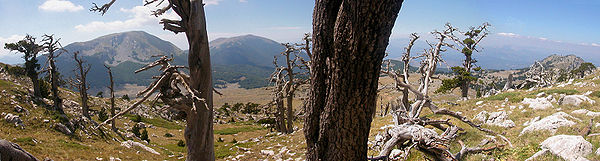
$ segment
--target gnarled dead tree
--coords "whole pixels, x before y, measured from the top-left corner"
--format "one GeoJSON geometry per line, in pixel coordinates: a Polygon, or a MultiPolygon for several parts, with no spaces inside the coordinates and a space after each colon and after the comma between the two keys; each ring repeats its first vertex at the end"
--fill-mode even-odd
{"type": "MultiPolygon", "coordinates": [[[[293,132],[293,122],[294,118],[293,107],[293,99],[298,88],[302,85],[308,83],[309,79],[306,79],[310,76],[308,64],[310,60],[305,60],[301,55],[303,50],[308,51],[310,50],[310,37],[306,34],[304,38],[306,44],[293,44],[285,43],[281,44],[287,49],[280,54],[284,57],[285,65],[278,65],[278,56],[275,56],[273,62],[275,69],[270,78],[271,82],[274,86],[273,91],[274,99],[273,101],[276,106],[276,126],[280,132],[291,133],[293,132]],[[284,99],[285,97],[287,107],[284,109],[284,99]]],[[[308,55],[310,59],[310,52],[306,52],[308,55]]]]}
{"type": "MultiPolygon", "coordinates": [[[[190,92],[198,92],[197,99],[185,99],[177,98],[167,99],[171,102],[165,102],[175,108],[179,107],[184,108],[190,107],[194,110],[188,110],[186,114],[186,122],[185,137],[187,149],[187,160],[197,160],[210,161],[215,160],[214,153],[213,118],[213,99],[212,74],[205,14],[203,0],[146,0],[144,5],[154,5],[159,6],[163,3],[167,3],[167,5],[150,13],[156,16],[164,14],[169,10],[173,11],[179,16],[180,20],[163,19],[158,23],[163,24],[163,29],[177,33],[185,33],[189,44],[188,65],[190,73],[188,81],[190,92]]],[[[99,7],[96,3],[90,11],[96,11],[102,14],[106,13],[110,7],[117,0],[111,0],[110,2],[99,7]]],[[[164,97],[170,96],[166,94],[164,97]]]]}
{"type": "Polygon", "coordinates": [[[449,37],[445,36],[454,30],[450,27],[443,31],[435,31],[431,33],[437,38],[437,43],[433,44],[429,43],[431,48],[425,50],[422,55],[414,57],[410,55],[410,50],[415,41],[419,38],[416,34],[411,34],[411,39],[404,55],[403,60],[405,68],[401,71],[391,69],[389,60],[383,64],[388,66],[383,68],[382,73],[391,77],[395,83],[394,90],[405,92],[401,99],[401,105],[393,105],[392,112],[394,116],[394,127],[386,132],[389,136],[383,145],[378,157],[370,158],[372,160],[386,160],[390,157],[396,158],[399,156],[389,156],[391,151],[397,146],[404,151],[399,158],[405,160],[412,148],[418,150],[426,154],[434,160],[460,160],[465,154],[491,150],[505,145],[498,145],[487,148],[466,148],[459,139],[459,142],[463,147],[460,152],[453,154],[449,151],[450,142],[456,139],[460,134],[463,129],[455,125],[448,120],[435,120],[420,116],[422,111],[427,108],[434,114],[445,115],[455,118],[479,130],[491,135],[497,135],[496,133],[472,122],[466,117],[457,112],[452,111],[436,106],[429,96],[429,89],[433,80],[433,75],[440,61],[442,61],[440,53],[445,51],[444,47],[450,47],[450,44],[443,42],[449,37]],[[416,88],[408,82],[409,73],[406,68],[412,59],[421,58],[421,64],[417,74],[421,75],[416,88]],[[410,105],[404,101],[409,99],[408,91],[415,96],[415,101],[410,105]],[[425,127],[430,126],[445,132],[438,134],[435,130],[425,127]]]}
{"type": "MultiPolygon", "coordinates": [[[[115,101],[114,88],[114,84],[112,72],[111,68],[107,65],[105,64],[104,66],[107,70],[109,76],[110,84],[108,88],[109,88],[110,92],[110,112],[113,117],[116,115],[115,112],[116,108],[115,107],[115,101]]],[[[118,131],[116,127],[116,123],[114,119],[111,122],[111,129],[116,132],[117,131],[118,131]]]]}
{"type": "Polygon", "coordinates": [[[90,118],[89,111],[87,90],[89,89],[89,84],[88,84],[86,79],[89,72],[91,68],[91,64],[86,64],[86,61],[82,59],[79,55],[80,51],[77,51],[73,52],[73,57],[77,65],[75,70],[78,70],[77,72],[75,71],[75,78],[72,78],[69,82],[70,85],[78,90],[80,95],[82,111],[82,115],[85,117],[90,118]]]}
{"type": "Polygon", "coordinates": [[[54,104],[53,106],[55,111],[60,112],[58,113],[64,114],[64,112],[62,106],[62,100],[59,95],[58,85],[59,81],[60,77],[59,79],[57,68],[55,64],[55,58],[59,57],[59,56],[66,51],[64,51],[58,52],[60,53],[55,53],[56,51],[61,50],[62,50],[62,46],[59,41],[61,39],[56,39],[55,40],[54,35],[44,35],[43,38],[43,48],[48,52],[47,56],[47,60],[48,59],[46,64],[48,65],[47,70],[50,76],[51,90],[53,97],[54,104]]]}

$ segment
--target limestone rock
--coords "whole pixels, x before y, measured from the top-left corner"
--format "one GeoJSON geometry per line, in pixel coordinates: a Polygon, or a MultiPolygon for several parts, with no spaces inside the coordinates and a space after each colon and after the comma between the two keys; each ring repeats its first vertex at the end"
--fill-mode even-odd
{"type": "Polygon", "coordinates": [[[536,99],[528,98],[524,98],[524,100],[520,103],[524,104],[528,104],[530,108],[535,109],[533,110],[538,110],[538,109],[542,110],[544,109],[553,108],[553,107],[552,103],[545,98],[534,98],[536,99]]]}
{"type": "Polygon", "coordinates": [[[575,122],[570,120],[582,121],[579,119],[574,117],[567,114],[568,113],[561,112],[557,112],[538,121],[529,122],[529,126],[525,127],[521,132],[520,135],[522,135],[529,132],[543,130],[547,130],[553,133],[555,133],[559,127],[566,126],[571,126],[576,124],[575,122]]]}
{"type": "Polygon", "coordinates": [[[585,161],[589,160],[584,157],[592,153],[593,147],[591,143],[585,140],[582,136],[566,135],[558,135],[550,137],[540,144],[543,151],[538,152],[538,153],[547,151],[564,159],[568,161],[585,161]]]}
{"type": "Polygon", "coordinates": [[[8,123],[15,124],[16,127],[24,127],[25,125],[24,126],[23,122],[18,115],[14,115],[14,114],[9,113],[7,114],[6,114],[4,118],[8,123]]]}
{"type": "Polygon", "coordinates": [[[138,147],[147,151],[154,154],[159,155],[161,154],[159,153],[153,149],[141,143],[130,140],[126,140],[128,141],[124,141],[121,143],[121,147],[122,146],[129,148],[138,147]]]}
{"type": "Polygon", "coordinates": [[[476,115],[474,119],[475,120],[477,120],[489,125],[500,126],[500,127],[511,128],[515,126],[515,123],[511,120],[508,118],[508,114],[504,111],[501,111],[489,113],[487,111],[483,111],[476,115]]]}
{"type": "Polygon", "coordinates": [[[561,105],[565,105],[580,106],[582,103],[587,102],[594,105],[595,101],[584,95],[568,95],[563,97],[557,102],[561,105]]]}
{"type": "Polygon", "coordinates": [[[66,135],[71,135],[73,134],[71,130],[61,123],[55,123],[54,125],[54,129],[61,132],[62,133],[66,135]]]}

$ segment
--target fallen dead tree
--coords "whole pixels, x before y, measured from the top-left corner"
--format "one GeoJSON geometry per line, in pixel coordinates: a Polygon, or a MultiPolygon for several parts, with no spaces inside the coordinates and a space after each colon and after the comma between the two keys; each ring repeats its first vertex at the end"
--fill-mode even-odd
{"type": "Polygon", "coordinates": [[[443,31],[436,31],[432,32],[438,41],[435,45],[428,42],[430,48],[425,50],[421,55],[415,57],[411,56],[411,49],[415,41],[420,37],[412,33],[410,42],[402,58],[404,64],[404,68],[394,70],[390,60],[383,63],[382,73],[392,78],[394,82],[393,90],[403,91],[403,95],[399,99],[400,104],[392,104],[390,108],[395,123],[393,127],[385,132],[385,138],[379,141],[384,143],[379,147],[380,151],[378,156],[368,160],[386,160],[390,159],[399,160],[406,160],[411,150],[414,149],[422,152],[427,155],[430,159],[446,161],[460,160],[468,154],[484,152],[504,147],[506,144],[511,145],[509,141],[501,135],[491,130],[484,128],[479,125],[474,123],[460,113],[436,106],[428,95],[430,86],[434,79],[433,75],[439,62],[443,61],[441,58],[440,53],[445,51],[444,47],[452,46],[444,41],[449,32],[453,32],[453,28],[448,28],[443,31]],[[491,136],[487,139],[483,140],[477,147],[468,147],[460,140],[456,140],[464,129],[453,124],[450,119],[444,120],[436,120],[421,116],[423,109],[429,109],[433,114],[451,116],[491,136]],[[421,59],[421,64],[417,72],[420,76],[417,87],[413,87],[409,81],[409,63],[415,59],[421,59]],[[457,141],[462,147],[460,151],[456,153],[451,153],[449,146],[452,141],[457,141]],[[414,103],[409,104],[409,93],[415,96],[414,103]],[[391,152],[396,148],[402,151],[391,156],[391,152]],[[499,137],[504,143],[503,145],[495,139],[494,135],[499,137]],[[433,129],[428,127],[436,128],[444,132],[439,134],[433,129]],[[483,147],[491,143],[495,145],[483,147]]]}

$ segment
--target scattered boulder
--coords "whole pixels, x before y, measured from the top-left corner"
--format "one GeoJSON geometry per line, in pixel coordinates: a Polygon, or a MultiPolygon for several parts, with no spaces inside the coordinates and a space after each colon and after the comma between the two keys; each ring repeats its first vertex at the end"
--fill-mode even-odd
{"type": "Polygon", "coordinates": [[[127,148],[129,148],[138,147],[147,151],[154,154],[159,155],[161,154],[159,153],[153,149],[141,143],[130,140],[126,140],[128,141],[123,141],[121,144],[121,146],[123,146],[127,148]]]}
{"type": "Polygon", "coordinates": [[[53,126],[55,130],[59,131],[64,134],[67,135],[71,135],[73,134],[71,130],[61,123],[55,123],[53,126]]]}
{"type": "Polygon", "coordinates": [[[558,105],[565,105],[580,106],[583,102],[587,102],[594,105],[595,101],[584,95],[568,95],[559,99],[558,103],[560,104],[558,105]]]}
{"type": "Polygon", "coordinates": [[[529,121],[529,126],[525,127],[520,134],[521,135],[530,132],[542,130],[547,130],[553,133],[555,133],[559,127],[566,126],[571,126],[576,124],[576,123],[568,119],[570,119],[578,121],[582,121],[579,119],[574,117],[567,114],[568,113],[560,112],[556,112],[558,113],[553,114],[542,119],[537,121],[533,120],[532,119],[530,123],[529,121]]]}
{"type": "Polygon", "coordinates": [[[475,120],[477,120],[489,125],[500,126],[500,127],[511,128],[515,126],[515,124],[512,120],[508,119],[508,115],[505,111],[501,111],[489,113],[487,111],[483,111],[476,115],[474,119],[475,120]]]}
{"type": "Polygon", "coordinates": [[[39,160],[26,151],[22,149],[19,145],[2,139],[0,139],[0,160],[5,160],[26,161],[37,161],[39,160]]]}
{"type": "Polygon", "coordinates": [[[16,105],[14,111],[18,113],[23,113],[23,112],[28,115],[29,113],[30,112],[26,109],[18,105],[16,105]]]}
{"type": "Polygon", "coordinates": [[[592,144],[585,140],[582,136],[566,135],[557,135],[548,138],[540,144],[542,150],[538,152],[528,159],[526,160],[531,160],[538,156],[540,156],[546,152],[550,152],[555,155],[559,156],[564,159],[568,161],[585,161],[589,160],[583,157],[592,153],[593,148],[592,144]]]}
{"type": "Polygon", "coordinates": [[[6,114],[4,118],[8,123],[15,124],[16,127],[21,127],[22,129],[25,125],[24,126],[23,122],[18,115],[14,115],[14,114],[9,113],[7,114],[6,114]]]}
{"type": "Polygon", "coordinates": [[[524,100],[520,103],[529,105],[529,107],[535,110],[541,110],[550,108],[554,108],[553,107],[552,103],[545,98],[534,98],[536,99],[528,98],[524,98],[524,100]]]}
{"type": "Polygon", "coordinates": [[[275,155],[275,152],[272,150],[261,150],[260,153],[264,155],[271,156],[275,155]]]}
{"type": "Polygon", "coordinates": [[[595,117],[600,116],[600,112],[596,112],[590,111],[586,109],[578,109],[580,110],[575,110],[570,113],[573,114],[584,114],[588,116],[595,117]]]}

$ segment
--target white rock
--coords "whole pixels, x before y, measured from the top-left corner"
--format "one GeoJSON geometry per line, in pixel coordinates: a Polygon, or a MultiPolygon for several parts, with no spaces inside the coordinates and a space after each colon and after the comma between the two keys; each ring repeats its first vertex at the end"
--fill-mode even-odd
{"type": "Polygon", "coordinates": [[[395,160],[400,159],[399,156],[404,152],[401,150],[397,149],[393,149],[390,154],[389,157],[391,160],[395,160]]]}
{"type": "Polygon", "coordinates": [[[484,103],[484,101],[480,101],[476,102],[476,105],[480,105],[484,103]]]}
{"type": "Polygon", "coordinates": [[[557,135],[548,138],[540,144],[543,151],[548,151],[555,155],[559,156],[564,159],[568,161],[586,161],[589,160],[585,158],[585,156],[591,154],[593,149],[593,145],[587,141],[581,136],[565,135],[557,135]]]}
{"type": "Polygon", "coordinates": [[[541,97],[545,96],[545,92],[540,92],[542,93],[539,93],[535,96],[537,97],[541,97]]]}
{"type": "Polygon", "coordinates": [[[153,149],[141,143],[130,140],[126,140],[128,141],[124,141],[121,143],[121,147],[122,146],[129,148],[135,147],[139,147],[151,153],[158,155],[160,155],[160,153],[159,153],[153,149]]]}
{"type": "Polygon", "coordinates": [[[595,117],[600,116],[600,112],[588,111],[590,110],[584,109],[577,109],[579,110],[575,110],[570,113],[575,114],[584,114],[588,116],[595,117]]]}
{"type": "Polygon", "coordinates": [[[272,150],[261,150],[261,154],[269,156],[271,156],[275,155],[275,152],[272,150]]]}
{"type": "Polygon", "coordinates": [[[540,121],[540,116],[537,116],[537,117],[530,119],[532,120],[526,121],[523,125],[523,126],[527,126],[534,122],[538,121],[539,119],[540,121]]]}
{"type": "Polygon", "coordinates": [[[4,118],[6,122],[13,124],[17,127],[24,127],[25,125],[24,126],[23,122],[18,115],[14,115],[10,113],[7,113],[4,118]]]}
{"type": "Polygon", "coordinates": [[[487,111],[483,111],[474,117],[474,120],[477,120],[486,124],[491,125],[503,127],[507,128],[511,128],[515,126],[515,123],[511,120],[508,119],[508,115],[505,111],[501,111],[489,113],[487,111]]]}
{"type": "Polygon", "coordinates": [[[595,101],[584,95],[568,95],[563,97],[557,102],[561,105],[567,105],[580,106],[582,102],[587,102],[594,105],[595,101]]]}
{"type": "Polygon", "coordinates": [[[520,103],[527,104],[528,104],[530,108],[534,109],[535,110],[542,109],[540,110],[551,108],[553,108],[553,106],[551,102],[550,102],[545,98],[537,98],[533,99],[529,98],[524,98],[524,100],[520,103]]]}
{"type": "Polygon", "coordinates": [[[519,136],[520,136],[526,133],[536,131],[543,130],[547,130],[553,133],[555,133],[559,127],[566,126],[571,126],[576,124],[576,123],[568,119],[576,120],[577,121],[582,121],[579,119],[574,117],[567,114],[568,113],[561,112],[557,112],[538,121],[529,122],[529,126],[525,127],[521,132],[519,136]]]}

